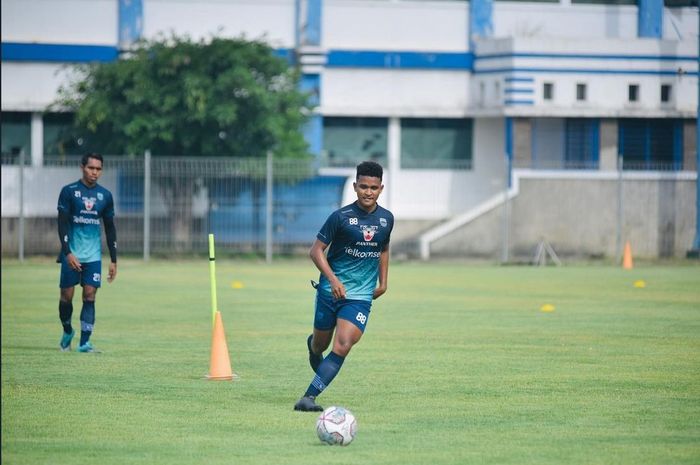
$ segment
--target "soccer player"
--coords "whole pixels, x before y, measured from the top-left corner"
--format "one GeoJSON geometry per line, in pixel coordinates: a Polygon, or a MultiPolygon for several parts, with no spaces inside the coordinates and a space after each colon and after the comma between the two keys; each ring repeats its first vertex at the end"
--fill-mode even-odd
{"type": "Polygon", "coordinates": [[[323,407],[315,403],[315,399],[333,380],[341,368],[352,347],[361,339],[367,323],[373,300],[383,295],[387,289],[390,237],[394,222],[393,214],[376,203],[384,187],[382,183],[383,168],[375,162],[366,161],[357,165],[356,180],[353,185],[357,197],[356,201],[332,213],[318,233],[310,251],[311,259],[320,272],[320,282],[316,286],[315,315],[312,334],[307,339],[310,365],[316,374],[304,394],[293,408],[298,411],[322,411],[323,407]],[[322,354],[329,346],[333,337],[332,351],[324,358],[322,354]]]}
{"type": "Polygon", "coordinates": [[[116,229],[114,222],[114,205],[112,193],[97,183],[102,173],[103,158],[100,154],[88,153],[81,158],[82,178],[76,182],[63,187],[58,198],[58,233],[61,245],[61,251],[57,261],[61,263],[60,285],[59,315],[63,330],[60,346],[61,351],[71,351],[71,343],[75,333],[71,323],[73,308],[72,302],[76,285],[80,283],[82,287],[81,333],[78,351],[85,353],[98,352],[89,340],[94,328],[95,318],[95,299],[97,290],[101,284],[101,219],[104,224],[106,239],[111,259],[107,279],[110,283],[116,278],[117,270],[116,229]]]}

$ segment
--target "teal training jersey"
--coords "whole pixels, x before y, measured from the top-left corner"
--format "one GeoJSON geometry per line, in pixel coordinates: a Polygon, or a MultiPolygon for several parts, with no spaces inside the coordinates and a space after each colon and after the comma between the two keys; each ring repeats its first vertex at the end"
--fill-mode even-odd
{"type": "Polygon", "coordinates": [[[111,192],[98,184],[91,188],[88,187],[80,180],[76,182],[63,187],[58,200],[58,211],[69,213],[70,219],[69,246],[72,252],[80,262],[92,262],[101,260],[101,217],[109,218],[114,216],[114,204],[111,192]]]}
{"type": "MultiPolygon", "coordinates": [[[[352,203],[332,213],[328,218],[317,235],[317,239],[326,244],[330,244],[327,253],[327,259],[332,270],[345,287],[347,299],[366,300],[371,301],[377,284],[380,254],[388,248],[394,223],[393,213],[379,205],[372,213],[368,213],[356,204],[352,203]]],[[[331,294],[330,282],[322,273],[319,280],[319,289],[331,294]]]]}

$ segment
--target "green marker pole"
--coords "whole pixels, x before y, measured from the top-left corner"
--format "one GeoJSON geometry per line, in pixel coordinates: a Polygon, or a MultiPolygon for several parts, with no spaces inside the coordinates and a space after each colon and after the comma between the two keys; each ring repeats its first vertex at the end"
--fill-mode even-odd
{"type": "Polygon", "coordinates": [[[209,245],[209,261],[210,275],[211,293],[212,315],[212,325],[214,326],[215,322],[217,307],[218,309],[216,290],[216,279],[215,260],[214,237],[213,233],[208,235],[209,245]]]}

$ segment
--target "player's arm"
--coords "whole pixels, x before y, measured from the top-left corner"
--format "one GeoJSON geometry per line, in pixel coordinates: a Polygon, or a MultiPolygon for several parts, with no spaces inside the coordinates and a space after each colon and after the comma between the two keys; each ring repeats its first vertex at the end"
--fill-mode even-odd
{"type": "Polygon", "coordinates": [[[69,245],[70,223],[71,219],[70,212],[59,208],[57,221],[58,225],[58,233],[60,241],[62,254],[66,257],[66,260],[71,269],[79,271],[81,270],[81,264],[75,255],[73,255],[69,245]]]}
{"type": "Polygon", "coordinates": [[[111,261],[110,262],[108,276],[108,282],[112,282],[115,278],[117,273],[117,239],[116,228],[113,217],[105,217],[103,220],[105,231],[106,239],[111,261]]]}
{"type": "Polygon", "coordinates": [[[373,299],[377,299],[387,291],[388,285],[388,278],[389,258],[390,256],[389,249],[388,247],[383,251],[381,252],[379,261],[378,284],[374,291],[373,295],[373,299]]]}
{"type": "Polygon", "coordinates": [[[339,299],[345,298],[346,292],[344,285],[337,277],[331,268],[326,256],[325,251],[328,245],[316,238],[311,248],[309,254],[312,261],[319,270],[329,281],[331,287],[331,291],[334,298],[339,299]]]}

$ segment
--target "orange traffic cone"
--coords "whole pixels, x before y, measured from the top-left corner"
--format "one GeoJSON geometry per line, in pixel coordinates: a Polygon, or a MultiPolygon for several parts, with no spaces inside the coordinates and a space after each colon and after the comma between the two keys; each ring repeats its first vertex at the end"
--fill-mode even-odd
{"type": "Polygon", "coordinates": [[[233,375],[223,325],[222,318],[220,312],[216,310],[215,317],[215,321],[212,338],[210,369],[207,379],[212,380],[233,380],[233,375]]]}
{"type": "Polygon", "coordinates": [[[630,243],[631,242],[627,241],[624,248],[623,258],[623,262],[622,265],[624,269],[632,269],[633,267],[633,262],[631,248],[630,243]]]}

